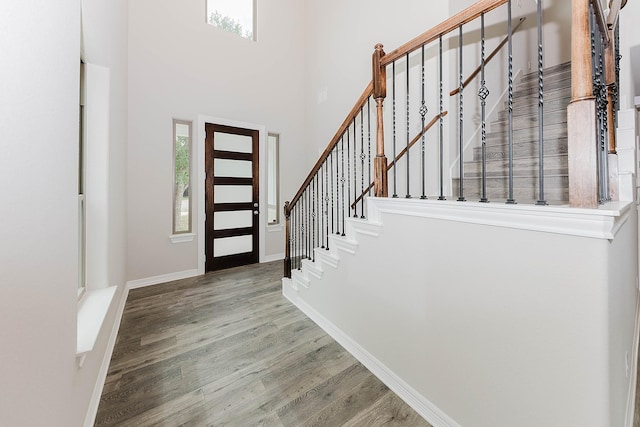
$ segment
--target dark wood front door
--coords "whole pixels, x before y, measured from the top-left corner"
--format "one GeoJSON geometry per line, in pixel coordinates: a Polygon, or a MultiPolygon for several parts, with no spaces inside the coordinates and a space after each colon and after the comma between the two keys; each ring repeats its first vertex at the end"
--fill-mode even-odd
{"type": "Polygon", "coordinates": [[[206,234],[205,252],[206,256],[206,271],[216,270],[258,262],[259,230],[259,134],[257,130],[246,129],[207,123],[206,128],[205,161],[206,178],[205,182],[206,192],[205,200],[206,218],[205,224],[206,234]]]}

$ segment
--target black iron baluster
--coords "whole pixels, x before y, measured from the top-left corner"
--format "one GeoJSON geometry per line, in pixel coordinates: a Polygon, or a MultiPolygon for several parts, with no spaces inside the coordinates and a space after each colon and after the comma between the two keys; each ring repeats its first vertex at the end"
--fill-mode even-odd
{"type": "Polygon", "coordinates": [[[308,187],[307,196],[307,223],[306,227],[307,233],[307,259],[311,259],[311,253],[313,249],[312,236],[313,228],[312,211],[312,207],[311,203],[312,199],[311,194],[311,182],[308,187]]]}
{"type": "Polygon", "coordinates": [[[297,268],[301,270],[302,250],[303,239],[302,234],[302,204],[300,198],[296,204],[296,210],[297,208],[296,214],[297,236],[297,245],[296,243],[297,251],[296,249],[297,257],[297,268]]]}
{"type": "Polygon", "coordinates": [[[539,139],[538,143],[539,157],[539,198],[536,205],[547,205],[544,192],[544,146],[543,115],[544,111],[543,86],[543,62],[542,19],[542,0],[537,0],[537,15],[538,59],[538,127],[539,139]]]}
{"type": "Polygon", "coordinates": [[[443,134],[444,130],[443,121],[443,57],[442,34],[439,37],[439,115],[440,113],[439,122],[439,164],[440,194],[437,200],[446,200],[444,193],[444,145],[443,140],[444,136],[443,134]]]}
{"type": "Polygon", "coordinates": [[[411,198],[410,189],[410,155],[409,151],[410,145],[410,80],[409,76],[410,72],[409,53],[407,53],[406,56],[406,155],[406,170],[406,187],[407,189],[405,198],[411,198]]]}
{"type": "Polygon", "coordinates": [[[608,151],[609,147],[608,140],[608,101],[604,62],[604,54],[605,48],[601,33],[599,38],[598,63],[600,74],[600,97],[598,106],[601,124],[600,131],[602,167],[602,198],[603,202],[607,202],[610,200],[609,189],[609,172],[608,151]]]}
{"type": "Polygon", "coordinates": [[[612,95],[614,106],[613,104],[614,112],[614,128],[617,128],[618,124],[618,114],[620,106],[619,104],[620,72],[620,60],[623,58],[620,54],[620,20],[618,20],[614,33],[614,40],[615,44],[614,49],[615,77],[615,82],[613,86],[613,97],[612,95]]]}
{"type": "Polygon", "coordinates": [[[315,263],[316,232],[316,220],[317,214],[316,207],[317,209],[316,200],[316,192],[317,172],[311,182],[311,217],[312,222],[311,223],[312,229],[311,248],[311,258],[315,263]]]}
{"type": "MultiPolygon", "coordinates": [[[[361,214],[360,218],[363,219],[365,218],[364,213],[364,197],[365,193],[364,188],[364,176],[365,178],[364,161],[366,157],[364,150],[364,125],[363,106],[361,106],[360,113],[361,146],[361,151],[360,155],[361,163],[361,193],[360,191],[361,197],[361,214]]],[[[357,207],[356,212],[357,214],[357,207]]]]}
{"type": "Polygon", "coordinates": [[[325,198],[325,188],[324,184],[325,178],[325,173],[326,159],[322,165],[319,172],[320,188],[320,199],[319,197],[320,205],[320,212],[321,212],[319,225],[320,231],[320,240],[321,248],[324,249],[325,247],[325,238],[324,234],[325,226],[324,228],[325,220],[325,214],[326,212],[324,200],[325,198]]]}
{"type": "Polygon", "coordinates": [[[296,235],[297,231],[296,214],[296,209],[297,205],[290,205],[290,238],[289,242],[290,246],[290,253],[292,269],[293,271],[296,267],[296,235]]]}
{"type": "Polygon", "coordinates": [[[351,205],[350,201],[351,191],[351,173],[350,164],[351,160],[350,147],[350,138],[349,127],[346,131],[347,139],[347,202],[346,206],[347,212],[346,216],[351,218],[351,205]]]}
{"type": "Polygon", "coordinates": [[[603,79],[600,59],[600,55],[602,42],[602,35],[595,21],[595,12],[592,4],[590,4],[591,51],[592,59],[593,92],[596,99],[597,131],[597,149],[598,175],[599,189],[598,193],[600,203],[606,202],[605,187],[607,179],[605,175],[605,166],[607,162],[603,155],[603,146],[605,143],[603,132],[603,79]]]}
{"type": "Polygon", "coordinates": [[[357,175],[356,158],[357,148],[356,125],[356,117],[354,117],[353,122],[353,149],[354,147],[353,154],[353,179],[354,203],[353,210],[354,208],[353,217],[357,219],[357,175]]]}
{"type": "Polygon", "coordinates": [[[507,6],[508,40],[508,188],[508,198],[506,202],[508,204],[515,204],[514,193],[513,160],[513,54],[512,31],[512,15],[511,0],[508,0],[507,6]]]}
{"type": "Polygon", "coordinates": [[[422,189],[421,199],[427,199],[426,192],[426,168],[425,161],[426,163],[425,134],[424,130],[425,126],[425,117],[428,111],[425,100],[425,46],[422,44],[421,51],[421,106],[419,110],[421,118],[421,191],[422,189]]]}
{"type": "Polygon", "coordinates": [[[478,95],[481,101],[481,118],[482,122],[481,124],[482,172],[482,194],[480,202],[487,203],[488,201],[486,190],[486,182],[487,178],[486,171],[486,99],[489,95],[489,91],[486,86],[485,73],[485,16],[483,12],[481,15],[481,86],[479,90],[478,95]]]}
{"type": "Polygon", "coordinates": [[[392,63],[392,99],[393,135],[393,174],[393,193],[392,198],[398,198],[397,189],[397,168],[395,164],[395,160],[397,152],[396,143],[396,75],[395,66],[396,62],[394,60],[392,63]]]}
{"type": "Polygon", "coordinates": [[[301,228],[303,240],[302,256],[301,259],[302,260],[306,259],[308,251],[307,252],[308,246],[308,224],[307,201],[307,189],[305,189],[302,195],[302,211],[301,228]]]}
{"type": "MultiPolygon", "coordinates": [[[[330,157],[330,163],[331,195],[331,234],[335,233],[334,223],[337,219],[337,217],[334,205],[334,176],[333,171],[334,173],[333,161],[334,153],[337,149],[337,145],[331,152],[330,157]]],[[[337,175],[337,168],[336,173],[337,175]]],[[[337,190],[337,183],[336,188],[337,190]]]]}
{"type": "MultiPolygon", "coordinates": [[[[345,237],[345,213],[344,198],[345,200],[344,193],[345,188],[344,161],[344,134],[341,138],[342,145],[341,154],[342,165],[341,172],[341,186],[342,192],[341,190],[342,200],[338,199],[339,203],[342,204],[342,231],[341,235],[345,237]]],[[[348,132],[346,132],[346,133],[348,137],[348,132]]]]}
{"type": "MultiPolygon", "coordinates": [[[[367,101],[368,121],[368,128],[367,133],[368,137],[368,183],[372,182],[371,170],[372,172],[371,163],[371,112],[370,103],[371,97],[369,97],[367,101]]],[[[368,193],[368,196],[371,196],[372,187],[370,185],[368,193]]]]}
{"type": "Polygon", "coordinates": [[[324,180],[325,194],[324,192],[325,200],[324,199],[325,206],[325,216],[326,214],[325,223],[325,230],[326,246],[326,250],[329,250],[329,217],[330,213],[329,208],[329,177],[330,173],[329,168],[329,161],[325,160],[324,176],[325,182],[324,180]]]}
{"type": "Polygon", "coordinates": [[[464,87],[463,66],[463,27],[461,24],[459,27],[459,176],[459,194],[458,201],[465,201],[464,192],[464,141],[463,137],[464,133],[464,122],[463,91],[464,87]]]}

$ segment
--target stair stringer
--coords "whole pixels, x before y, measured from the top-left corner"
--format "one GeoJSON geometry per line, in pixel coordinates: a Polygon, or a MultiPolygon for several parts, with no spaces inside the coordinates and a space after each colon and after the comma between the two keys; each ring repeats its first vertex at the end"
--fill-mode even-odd
{"type": "Polygon", "coordinates": [[[602,317],[594,318],[593,313],[606,311],[607,301],[599,297],[602,273],[616,257],[599,256],[616,241],[616,235],[627,235],[634,205],[626,203],[611,204],[598,210],[532,206],[389,199],[368,199],[367,220],[347,219],[345,236],[330,236],[328,249],[315,249],[316,262],[305,262],[293,276],[306,278],[309,286],[298,286],[295,279],[283,281],[283,294],[435,427],[470,425],[479,420],[488,425],[534,426],[545,420],[555,425],[601,426],[608,411],[607,396],[606,336],[588,332],[602,328],[602,317]],[[488,407],[473,398],[488,393],[499,404],[488,407]],[[595,391],[592,396],[570,393],[575,387],[595,391]],[[550,254],[527,250],[534,244],[546,247],[550,254]],[[588,351],[579,336],[590,335],[588,351]],[[548,366],[562,365],[562,371],[552,372],[548,366]],[[553,265],[552,269],[535,269],[535,265],[553,265]],[[459,245],[464,242],[474,243],[472,249],[459,245]],[[510,267],[504,270],[504,258],[510,259],[510,267]],[[402,261],[387,262],[388,256],[402,261]],[[585,368],[594,375],[583,376],[585,368]],[[540,255],[540,260],[528,259],[540,255]]]}
{"type": "Polygon", "coordinates": [[[311,285],[312,279],[321,280],[323,275],[324,270],[328,267],[334,269],[338,268],[340,261],[340,254],[356,255],[358,247],[357,235],[361,235],[375,237],[379,236],[382,229],[382,224],[370,220],[353,218],[347,218],[345,222],[345,236],[337,235],[329,235],[328,238],[329,243],[327,248],[314,248],[314,260],[304,259],[301,263],[301,269],[293,269],[291,279],[287,278],[283,278],[283,290],[286,290],[285,295],[290,299],[294,298],[300,288],[308,289],[311,285]],[[346,236],[354,236],[353,239],[346,236]]]}
{"type": "Polygon", "coordinates": [[[325,271],[329,269],[338,271],[342,259],[356,257],[362,240],[367,240],[367,245],[375,244],[375,240],[383,233],[383,225],[380,221],[380,212],[375,204],[367,204],[367,219],[347,218],[345,222],[345,236],[337,235],[328,236],[328,248],[314,248],[315,261],[303,259],[300,270],[292,270],[292,278],[282,278],[283,288],[283,295],[333,338],[395,393],[431,424],[435,427],[462,427],[434,404],[428,400],[368,351],[361,346],[348,335],[303,300],[298,298],[299,294],[310,291],[313,286],[321,287],[325,271]]]}

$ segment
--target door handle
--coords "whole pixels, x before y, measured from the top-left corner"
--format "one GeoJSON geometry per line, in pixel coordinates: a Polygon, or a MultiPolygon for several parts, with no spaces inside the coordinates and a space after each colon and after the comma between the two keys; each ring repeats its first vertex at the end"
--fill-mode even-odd
{"type": "Polygon", "coordinates": [[[253,207],[258,208],[259,206],[260,205],[256,202],[254,202],[253,205],[253,207]]]}
{"type": "Polygon", "coordinates": [[[253,215],[258,215],[259,213],[259,211],[258,210],[254,210],[253,213],[253,215]]]}

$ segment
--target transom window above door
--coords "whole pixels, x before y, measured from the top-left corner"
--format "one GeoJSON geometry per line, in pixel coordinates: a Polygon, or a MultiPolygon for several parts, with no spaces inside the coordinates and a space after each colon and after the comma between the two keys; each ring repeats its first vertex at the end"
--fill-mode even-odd
{"type": "Polygon", "coordinates": [[[257,0],[207,0],[207,5],[206,9],[207,17],[207,23],[250,40],[256,41],[256,4],[257,0]]]}

